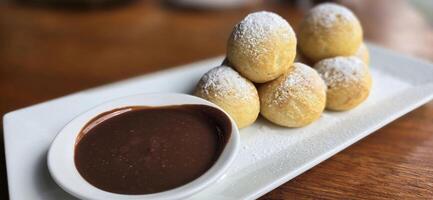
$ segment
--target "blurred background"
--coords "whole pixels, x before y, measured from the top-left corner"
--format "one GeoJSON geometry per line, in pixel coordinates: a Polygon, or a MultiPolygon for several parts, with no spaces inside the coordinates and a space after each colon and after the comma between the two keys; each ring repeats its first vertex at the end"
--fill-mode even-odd
{"type": "MultiPolygon", "coordinates": [[[[288,20],[295,30],[306,11],[316,4],[325,1],[311,0],[135,0],[23,0],[9,1],[0,1],[0,114],[84,89],[143,74],[223,54],[225,53],[226,41],[234,25],[250,12],[264,10],[276,12],[288,20]]],[[[366,40],[406,54],[433,61],[433,0],[342,0],[338,2],[353,10],[362,23],[366,40]]],[[[1,178],[0,199],[7,199],[7,188],[4,159],[4,153],[1,152],[1,178]]],[[[267,195],[277,197],[282,193],[278,191],[267,195]]]]}

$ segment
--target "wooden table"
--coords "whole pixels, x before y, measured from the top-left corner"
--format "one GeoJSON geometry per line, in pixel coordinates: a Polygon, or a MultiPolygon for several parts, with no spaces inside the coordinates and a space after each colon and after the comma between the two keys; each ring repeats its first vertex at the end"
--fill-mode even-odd
{"type": "MultiPolygon", "coordinates": [[[[275,11],[283,16],[296,27],[304,13],[304,9],[296,8],[290,4],[273,3],[252,5],[242,8],[220,11],[201,11],[175,8],[155,1],[138,1],[111,8],[81,10],[25,5],[8,2],[0,2],[0,114],[84,89],[202,59],[223,54],[227,38],[233,25],[249,12],[263,9],[275,11]]],[[[433,198],[433,103],[430,102],[387,126],[303,174],[262,197],[262,199],[297,199],[301,198],[352,199],[429,199],[433,198]]],[[[342,1],[358,15],[364,27],[366,39],[401,52],[433,60],[433,30],[414,8],[404,1],[394,0],[342,1]]],[[[7,187],[3,152],[1,152],[1,176],[0,199],[7,199],[7,187]]]]}

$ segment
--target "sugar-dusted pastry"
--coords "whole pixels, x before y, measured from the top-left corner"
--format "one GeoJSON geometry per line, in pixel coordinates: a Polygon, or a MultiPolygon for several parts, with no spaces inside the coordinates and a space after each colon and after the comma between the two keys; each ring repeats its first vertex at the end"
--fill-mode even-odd
{"type": "Polygon", "coordinates": [[[257,119],[260,109],[260,105],[258,93],[253,83],[243,77],[233,69],[227,66],[219,66],[209,71],[203,75],[196,88],[195,95],[214,103],[219,106],[233,118],[237,124],[239,128],[242,128],[252,124],[257,119]]]}
{"type": "Polygon", "coordinates": [[[227,57],[229,61],[238,72],[250,80],[257,83],[263,83],[275,79],[286,71],[292,65],[296,55],[296,46],[297,42],[295,34],[288,22],[278,15],[271,12],[262,11],[249,14],[238,24],[234,28],[228,41],[227,50],[227,57]]]}
{"type": "Polygon", "coordinates": [[[365,100],[368,96],[371,88],[372,80],[371,75],[367,66],[362,60],[355,56],[348,57],[338,57],[325,59],[315,64],[314,67],[324,80],[327,86],[327,95],[326,108],[330,110],[341,111],[352,109],[365,100]]]}
{"type": "Polygon", "coordinates": [[[281,126],[292,127],[301,127],[309,124],[318,119],[325,108],[326,96],[326,85],[316,71],[308,66],[301,63],[294,63],[292,67],[284,74],[275,80],[268,82],[260,86],[259,91],[261,111],[260,114],[270,121],[281,126]]]}
{"type": "Polygon", "coordinates": [[[369,52],[367,47],[364,42],[360,45],[360,46],[355,55],[356,56],[362,60],[368,67],[369,64],[369,52]]]}
{"type": "Polygon", "coordinates": [[[310,11],[301,23],[298,36],[300,48],[304,55],[313,61],[316,62],[325,58],[340,56],[347,56],[354,55],[362,43],[363,37],[363,32],[360,23],[355,15],[348,8],[332,3],[322,3],[310,10],[310,11]]]}

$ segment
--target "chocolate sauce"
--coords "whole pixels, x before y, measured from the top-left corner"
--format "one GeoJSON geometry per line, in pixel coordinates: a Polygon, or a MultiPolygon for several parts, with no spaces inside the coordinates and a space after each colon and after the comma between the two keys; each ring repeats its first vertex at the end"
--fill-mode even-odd
{"type": "Polygon", "coordinates": [[[75,150],[75,164],[78,171],[85,180],[96,187],[109,192],[124,194],[146,194],[160,192],[178,187],[192,181],[202,175],[213,165],[220,155],[230,136],[232,127],[230,121],[224,113],[212,107],[203,105],[180,105],[178,106],[154,107],[127,107],[103,113],[92,120],[83,128],[77,139],[75,150]]]}

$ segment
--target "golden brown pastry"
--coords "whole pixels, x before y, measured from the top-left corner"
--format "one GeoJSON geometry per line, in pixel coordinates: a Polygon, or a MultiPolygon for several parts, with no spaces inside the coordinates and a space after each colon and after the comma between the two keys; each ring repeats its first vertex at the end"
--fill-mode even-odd
{"type": "Polygon", "coordinates": [[[262,11],[260,12],[251,13],[238,24],[234,28],[228,41],[227,50],[227,57],[229,61],[237,71],[245,77],[254,82],[259,83],[267,82],[276,78],[285,72],[292,64],[295,58],[296,52],[296,37],[292,28],[286,20],[274,13],[262,11]]]}
{"type": "Polygon", "coordinates": [[[301,23],[298,38],[299,36],[299,42],[300,48],[303,54],[314,62],[327,58],[339,56],[347,56],[354,55],[362,43],[363,37],[363,33],[361,25],[355,15],[348,8],[332,3],[323,3],[313,8],[301,23]]]}
{"type": "Polygon", "coordinates": [[[315,64],[314,68],[317,70],[327,85],[327,95],[326,108],[331,110],[342,111],[351,109],[355,107],[365,100],[368,96],[371,88],[372,80],[371,75],[368,68],[362,60],[354,56],[348,57],[338,57],[325,59],[315,64]]]}
{"type": "Polygon", "coordinates": [[[275,80],[268,82],[259,87],[259,91],[261,111],[260,114],[270,121],[281,126],[292,127],[301,127],[309,124],[318,119],[325,108],[326,94],[326,88],[325,84],[317,72],[308,66],[301,63],[294,63],[292,67],[284,74],[275,80]]]}
{"type": "Polygon", "coordinates": [[[195,91],[195,95],[214,103],[219,106],[231,116],[239,128],[245,127],[253,123],[258,116],[260,109],[260,105],[258,93],[253,83],[243,77],[233,69],[227,66],[219,66],[204,74],[197,86],[195,91]]]}

